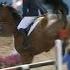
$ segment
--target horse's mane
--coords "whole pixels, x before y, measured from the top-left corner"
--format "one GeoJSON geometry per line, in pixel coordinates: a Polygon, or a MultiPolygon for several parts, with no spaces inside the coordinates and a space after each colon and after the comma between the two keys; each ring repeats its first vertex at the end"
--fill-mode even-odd
{"type": "Polygon", "coordinates": [[[17,24],[18,25],[21,20],[21,16],[18,14],[17,10],[10,6],[7,6],[12,14],[13,18],[18,21],[16,22],[17,24]]]}

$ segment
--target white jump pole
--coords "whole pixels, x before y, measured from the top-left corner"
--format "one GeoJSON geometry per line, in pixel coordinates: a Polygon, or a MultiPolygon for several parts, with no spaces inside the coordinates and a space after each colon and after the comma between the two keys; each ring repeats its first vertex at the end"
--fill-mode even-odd
{"type": "Polygon", "coordinates": [[[56,70],[62,70],[62,63],[63,65],[62,60],[62,44],[63,44],[62,40],[58,39],[56,40],[55,41],[55,45],[56,57],[56,70]]]}
{"type": "Polygon", "coordinates": [[[29,70],[31,68],[35,68],[47,65],[54,65],[55,63],[55,61],[53,60],[50,60],[46,61],[35,63],[22,65],[15,66],[6,68],[0,69],[1,70],[6,70],[15,69],[20,67],[24,70],[29,70]]]}

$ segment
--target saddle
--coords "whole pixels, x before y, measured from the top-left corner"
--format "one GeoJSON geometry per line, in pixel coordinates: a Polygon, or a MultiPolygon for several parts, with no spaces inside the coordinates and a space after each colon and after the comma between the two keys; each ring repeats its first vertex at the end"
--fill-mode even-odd
{"type": "Polygon", "coordinates": [[[26,34],[27,35],[31,27],[34,23],[34,22],[38,17],[35,19],[34,20],[25,30],[24,28],[24,31],[26,34]]]}

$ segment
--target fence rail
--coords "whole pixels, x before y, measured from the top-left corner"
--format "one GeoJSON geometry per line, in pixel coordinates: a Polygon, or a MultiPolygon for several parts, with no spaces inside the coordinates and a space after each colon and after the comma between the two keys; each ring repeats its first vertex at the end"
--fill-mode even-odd
{"type": "Polygon", "coordinates": [[[15,69],[21,67],[24,69],[22,70],[26,70],[31,68],[35,68],[48,65],[54,65],[55,63],[55,61],[53,60],[49,60],[47,61],[46,61],[35,63],[22,65],[15,66],[6,68],[0,69],[1,70],[6,70],[15,69]]]}

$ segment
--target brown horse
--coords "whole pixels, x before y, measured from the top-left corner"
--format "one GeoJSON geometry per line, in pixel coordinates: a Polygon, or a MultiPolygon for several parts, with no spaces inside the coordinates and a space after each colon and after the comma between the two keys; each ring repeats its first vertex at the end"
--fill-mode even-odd
{"type": "MultiPolygon", "coordinates": [[[[44,18],[39,22],[38,23],[38,24],[31,34],[28,36],[27,41],[26,41],[28,45],[27,46],[33,47],[28,50],[25,50],[23,49],[25,41],[24,42],[24,38],[22,34],[23,39],[22,37],[20,40],[20,35],[17,34],[16,38],[15,39],[15,47],[17,51],[21,54],[23,63],[25,64],[30,63],[32,62],[33,56],[41,53],[44,51],[48,52],[54,45],[54,42],[57,36],[58,31],[63,28],[64,24],[59,16],[60,16],[60,15],[54,19],[57,19],[57,21],[53,23],[50,25],[49,26],[49,21],[53,19],[53,18],[49,20],[47,19],[47,15],[42,17],[44,18]],[[22,39],[23,42],[21,42],[21,39],[22,39]],[[22,45],[23,43],[23,47],[22,45]]],[[[38,19],[41,18],[40,16],[38,19]]]]}
{"type": "MultiPolygon", "coordinates": [[[[57,36],[57,34],[60,28],[61,29],[62,29],[64,25],[64,23],[63,23],[61,18],[61,14],[58,14],[57,17],[54,18],[53,16],[50,20],[47,19],[47,13],[44,17],[43,15],[43,19],[39,22],[38,23],[38,24],[33,31],[28,37],[26,43],[27,41],[28,46],[32,47],[32,51],[31,48],[29,50],[25,50],[23,49],[24,45],[23,44],[25,43],[24,38],[22,34],[21,35],[19,31],[18,33],[16,26],[19,25],[16,23],[19,23],[19,19],[22,19],[17,15],[17,11],[16,11],[10,7],[8,6],[2,6],[4,5],[0,6],[0,24],[1,30],[0,28],[1,33],[0,31],[0,37],[2,32],[3,33],[2,36],[6,36],[6,34],[6,33],[10,35],[7,35],[7,36],[12,35],[14,35],[14,42],[15,46],[14,46],[16,49],[20,54],[22,58],[22,60],[24,64],[29,63],[31,63],[34,55],[36,55],[43,52],[44,51],[48,52],[54,45],[54,42],[57,36]],[[58,20],[54,22],[50,25],[49,26],[49,21],[52,20],[53,18],[58,20]]],[[[38,19],[41,18],[40,16],[38,19]]]]}

